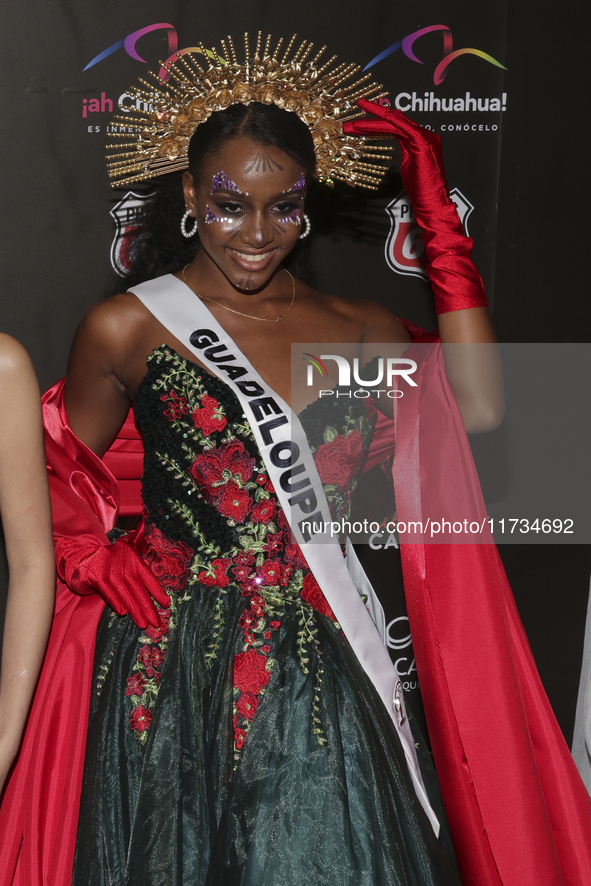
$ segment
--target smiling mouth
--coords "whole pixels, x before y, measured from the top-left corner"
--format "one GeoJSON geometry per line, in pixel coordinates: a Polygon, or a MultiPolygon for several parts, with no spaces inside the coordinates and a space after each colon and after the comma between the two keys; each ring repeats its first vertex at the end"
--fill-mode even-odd
{"type": "Polygon", "coordinates": [[[256,254],[256,255],[240,252],[234,249],[230,249],[231,252],[241,260],[255,265],[261,263],[265,261],[272,255],[275,250],[273,250],[260,254],[256,254]]]}

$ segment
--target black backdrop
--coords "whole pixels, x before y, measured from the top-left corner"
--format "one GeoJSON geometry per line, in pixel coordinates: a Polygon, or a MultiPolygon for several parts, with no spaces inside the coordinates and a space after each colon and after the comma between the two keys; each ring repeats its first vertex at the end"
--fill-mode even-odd
{"type": "MultiPolygon", "coordinates": [[[[591,309],[586,293],[585,231],[588,174],[584,60],[587,54],[582,3],[526,5],[525,0],[497,0],[483,4],[445,0],[338,2],[278,4],[229,0],[221,7],[191,0],[101,0],[36,0],[27,4],[4,0],[0,12],[2,191],[2,329],[16,336],[30,351],[44,389],[63,374],[73,332],[84,310],[101,295],[109,275],[113,226],[109,211],[124,194],[109,191],[103,158],[110,110],[147,66],[121,47],[87,68],[96,57],[131,34],[155,24],[170,25],[141,35],[130,48],[153,67],[175,47],[217,43],[222,36],[263,29],[278,37],[296,33],[364,66],[408,35],[437,26],[447,26],[421,34],[372,66],[372,73],[404,107],[414,101],[416,120],[443,133],[450,186],[458,188],[474,207],[468,218],[469,233],[476,238],[475,259],[485,277],[501,341],[589,341],[591,309]],[[475,51],[454,56],[441,83],[433,82],[444,53],[467,48],[475,51]],[[453,111],[438,111],[435,99],[457,102],[453,111]],[[431,110],[419,107],[426,94],[431,110]],[[495,98],[503,110],[489,110],[495,98]]],[[[502,552],[547,690],[567,737],[572,730],[591,560],[591,550],[584,546],[511,546],[502,552]]],[[[337,190],[317,209],[310,253],[318,287],[345,295],[369,295],[418,323],[432,323],[428,289],[420,276],[392,272],[383,256],[390,225],[385,207],[400,192],[400,183],[394,171],[377,197],[337,190]]],[[[388,572],[387,556],[381,554],[374,568],[388,572]]]]}

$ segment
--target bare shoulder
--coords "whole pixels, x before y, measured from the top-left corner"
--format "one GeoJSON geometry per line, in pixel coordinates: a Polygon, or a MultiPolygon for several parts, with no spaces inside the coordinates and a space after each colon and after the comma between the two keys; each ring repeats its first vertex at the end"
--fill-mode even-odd
{"type": "Polygon", "coordinates": [[[0,453],[5,456],[22,446],[28,446],[34,435],[40,446],[41,423],[41,397],[36,373],[28,352],[19,342],[9,335],[0,333],[0,453]]]}
{"type": "Polygon", "coordinates": [[[96,303],[90,307],[84,316],[79,326],[76,334],[77,338],[83,337],[87,342],[95,343],[110,350],[112,348],[122,344],[126,344],[137,336],[141,336],[150,320],[151,315],[138,299],[130,293],[121,293],[96,303]]]}
{"type": "Polygon", "coordinates": [[[325,312],[332,322],[339,320],[357,331],[355,340],[370,342],[406,342],[410,340],[408,334],[403,326],[391,312],[381,305],[370,299],[354,299],[324,294],[310,289],[307,295],[313,299],[321,311],[325,312]]]}
{"type": "Polygon", "coordinates": [[[0,333],[0,382],[4,385],[20,378],[23,374],[35,376],[31,360],[27,351],[18,341],[8,334],[0,333]]]}
{"type": "Polygon", "coordinates": [[[359,309],[365,320],[364,342],[405,342],[411,341],[408,333],[400,321],[385,307],[369,299],[361,299],[359,303],[359,309]]]}
{"type": "MultiPolygon", "coordinates": [[[[23,413],[34,413],[40,410],[40,391],[36,373],[30,357],[24,346],[11,336],[0,332],[0,417],[5,417],[8,413],[15,421],[23,413]]],[[[10,422],[3,421],[3,428],[10,428],[10,422]]]]}

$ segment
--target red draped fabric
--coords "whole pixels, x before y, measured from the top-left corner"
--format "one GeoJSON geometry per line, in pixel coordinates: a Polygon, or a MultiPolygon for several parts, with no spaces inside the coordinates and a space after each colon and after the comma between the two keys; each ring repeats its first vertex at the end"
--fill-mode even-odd
{"type": "MultiPolygon", "coordinates": [[[[0,812],[0,884],[18,886],[70,886],[71,881],[85,749],[96,631],[104,604],[98,595],[76,596],[58,578],[54,620],[49,643],[17,765],[8,784],[0,812]]],[[[127,495],[127,513],[140,513],[139,480],[142,471],[143,451],[132,419],[126,422],[124,433],[102,462],[70,430],[63,405],[63,381],[48,390],[43,399],[46,454],[48,465],[55,537],[82,539],[101,545],[109,544],[106,532],[113,527],[118,513],[120,488],[111,470],[135,481],[135,501],[127,495]]]]}
{"type": "MultiPolygon", "coordinates": [[[[464,882],[478,886],[578,886],[591,883],[591,800],[581,780],[540,681],[525,633],[495,544],[438,544],[422,543],[400,544],[407,607],[428,727],[444,801],[464,882]]],[[[406,393],[396,414],[394,476],[398,521],[419,520],[448,514],[481,522],[486,511],[460,413],[445,376],[441,347],[411,349],[405,353],[419,362],[415,397],[406,393]]]]}
{"type": "Polygon", "coordinates": [[[127,417],[115,441],[103,457],[103,462],[118,481],[120,501],[118,515],[124,518],[142,514],[143,505],[141,497],[141,478],[143,470],[143,443],[138,429],[135,422],[133,411],[130,409],[127,417]]]}

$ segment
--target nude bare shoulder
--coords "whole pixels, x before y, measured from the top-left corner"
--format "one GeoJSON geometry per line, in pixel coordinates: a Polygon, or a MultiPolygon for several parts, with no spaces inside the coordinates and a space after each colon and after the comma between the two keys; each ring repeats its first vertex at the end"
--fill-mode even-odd
{"type": "Polygon", "coordinates": [[[96,303],[90,307],[84,316],[79,326],[77,334],[100,340],[108,349],[117,348],[122,344],[126,344],[141,336],[150,322],[152,315],[132,293],[121,293],[96,303]]]}
{"type": "Polygon", "coordinates": [[[85,363],[93,363],[96,367],[101,366],[104,374],[111,374],[120,379],[125,378],[131,364],[137,360],[138,349],[142,354],[142,344],[155,320],[151,314],[133,294],[121,293],[92,305],[83,317],[76,332],[70,356],[68,375],[73,364],[81,360],[85,363]]]}
{"type": "Polygon", "coordinates": [[[32,363],[26,349],[15,339],[11,336],[5,333],[0,333],[0,382],[3,386],[11,382],[23,373],[34,373],[32,363]]]}
{"type": "MultiPolygon", "coordinates": [[[[36,373],[29,355],[24,347],[9,335],[0,333],[0,417],[0,453],[2,461],[18,459],[19,450],[25,450],[30,444],[29,454],[36,446],[38,453],[42,453],[41,419],[41,397],[36,373]]],[[[23,451],[20,453],[23,459],[27,453],[23,451]]]]}

